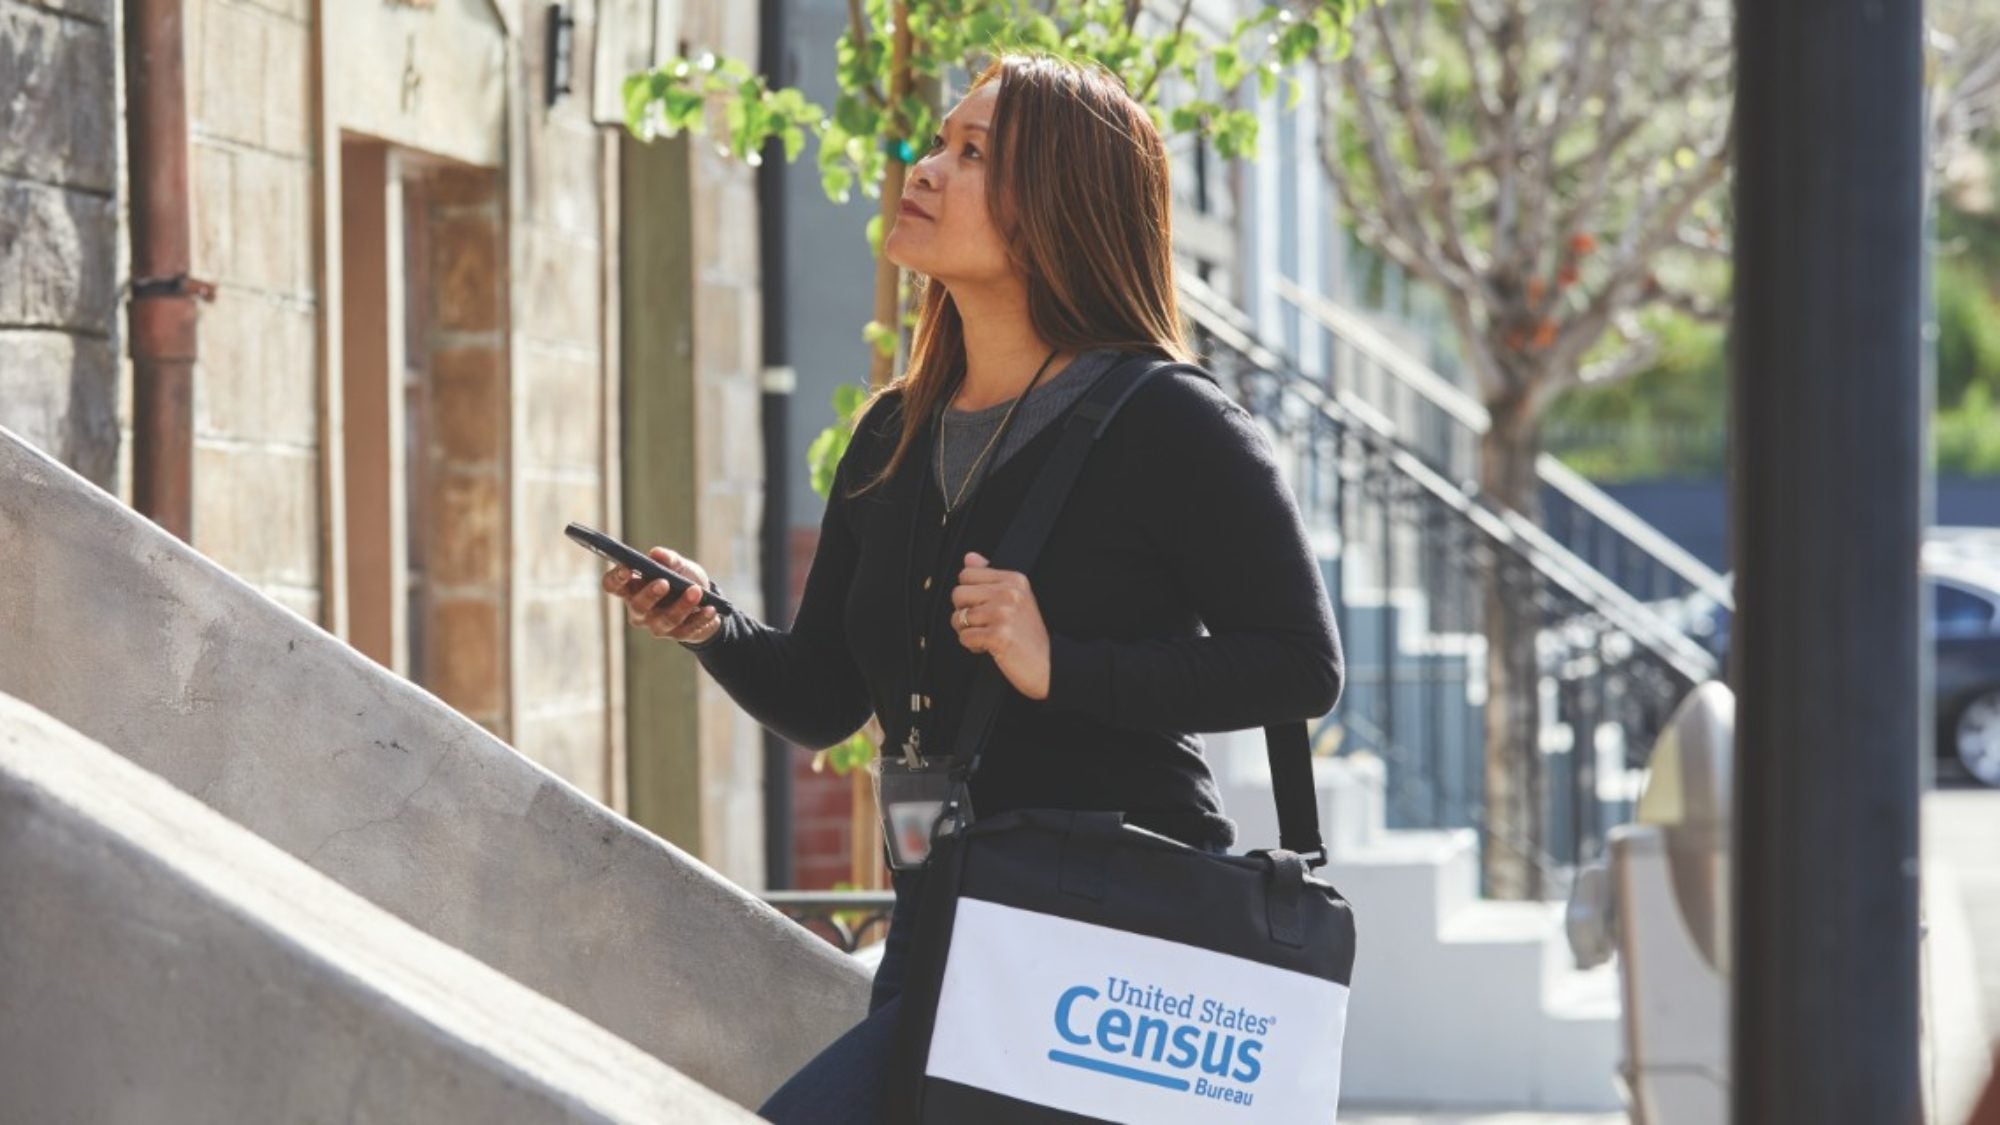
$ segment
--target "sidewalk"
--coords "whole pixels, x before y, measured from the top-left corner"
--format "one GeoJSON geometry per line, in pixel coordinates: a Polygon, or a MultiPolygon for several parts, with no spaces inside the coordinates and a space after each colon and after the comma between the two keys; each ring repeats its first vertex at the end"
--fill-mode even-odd
{"type": "Polygon", "coordinates": [[[1953,1125],[1966,1119],[1987,1079],[2000,1026],[2000,790],[1972,788],[1942,780],[1939,788],[1924,795],[1922,808],[1923,920],[1926,930],[1920,965],[1920,986],[1923,990],[1921,1075],[1927,1103],[1935,1107],[1930,1120],[1937,1125],[1953,1125]]]}
{"type": "Polygon", "coordinates": [[[1339,1125],[1626,1125],[1625,1113],[1543,1113],[1530,1108],[1492,1113],[1437,1109],[1355,1109],[1349,1112],[1342,1108],[1339,1125]]]}

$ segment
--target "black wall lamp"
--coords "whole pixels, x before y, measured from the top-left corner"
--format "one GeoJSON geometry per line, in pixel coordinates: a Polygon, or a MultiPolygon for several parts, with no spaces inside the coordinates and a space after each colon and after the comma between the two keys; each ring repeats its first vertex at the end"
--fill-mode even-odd
{"type": "Polygon", "coordinates": [[[546,104],[551,107],[572,89],[572,67],[575,18],[569,4],[557,3],[549,5],[546,41],[546,104]]]}

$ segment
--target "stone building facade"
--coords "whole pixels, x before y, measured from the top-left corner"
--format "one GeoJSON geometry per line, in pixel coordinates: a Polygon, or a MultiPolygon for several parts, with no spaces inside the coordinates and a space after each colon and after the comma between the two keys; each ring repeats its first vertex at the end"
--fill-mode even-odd
{"type": "MultiPolygon", "coordinates": [[[[763,884],[761,731],[675,647],[633,633],[596,585],[602,566],[561,534],[571,520],[692,554],[745,610],[759,614],[759,306],[755,174],[698,139],[637,145],[616,122],[615,78],[657,49],[757,57],[757,7],[725,0],[609,0],[553,5],[514,0],[182,0],[191,275],[214,290],[199,306],[192,435],[192,545],[286,606],[426,687],[554,772],[751,887],[763,884]],[[629,710],[632,697],[672,704],[629,710]]],[[[114,0],[0,0],[0,409],[0,421],[129,503],[134,494],[132,364],[126,355],[131,183],[124,78],[132,34],[114,0]]]]}

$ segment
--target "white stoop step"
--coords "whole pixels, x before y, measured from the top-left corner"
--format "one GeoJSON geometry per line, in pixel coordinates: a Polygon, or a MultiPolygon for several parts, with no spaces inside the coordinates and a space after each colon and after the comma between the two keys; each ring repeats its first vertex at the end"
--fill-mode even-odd
{"type": "Polygon", "coordinates": [[[560,1122],[587,1125],[758,1121],[753,1114],[571,1010],[384,911],[153,774],[12,697],[0,694],[0,946],[0,1120],[198,1125],[217,1122],[560,1122]]]}
{"type": "MultiPolygon", "coordinates": [[[[1503,1110],[1615,1111],[1623,1107],[1614,1078],[1621,1051],[1616,964],[1580,973],[1570,962],[1559,903],[1490,901],[1479,899],[1476,836],[1470,829],[1434,831],[1384,829],[1379,763],[1352,757],[1314,760],[1322,825],[1333,859],[1320,871],[1354,906],[1358,937],[1343,1064],[1342,1107],[1409,1106],[1503,1110]]],[[[1228,813],[1239,824],[1238,852],[1277,843],[1276,821],[1262,731],[1204,736],[1228,813]]]]}

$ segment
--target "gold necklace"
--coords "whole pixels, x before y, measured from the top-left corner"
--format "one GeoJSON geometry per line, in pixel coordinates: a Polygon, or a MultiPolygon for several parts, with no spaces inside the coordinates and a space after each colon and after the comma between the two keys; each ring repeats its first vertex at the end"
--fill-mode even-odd
{"type": "MultiPolygon", "coordinates": [[[[956,497],[951,497],[945,484],[944,447],[945,428],[941,413],[937,439],[938,455],[938,480],[945,495],[945,520],[963,499],[972,479],[981,463],[1002,435],[1007,432],[1012,415],[1036,384],[1058,351],[1053,349],[1025,390],[1014,399],[1001,423],[968,468],[956,497]]],[[[945,406],[949,409],[949,396],[945,406]]]]}

